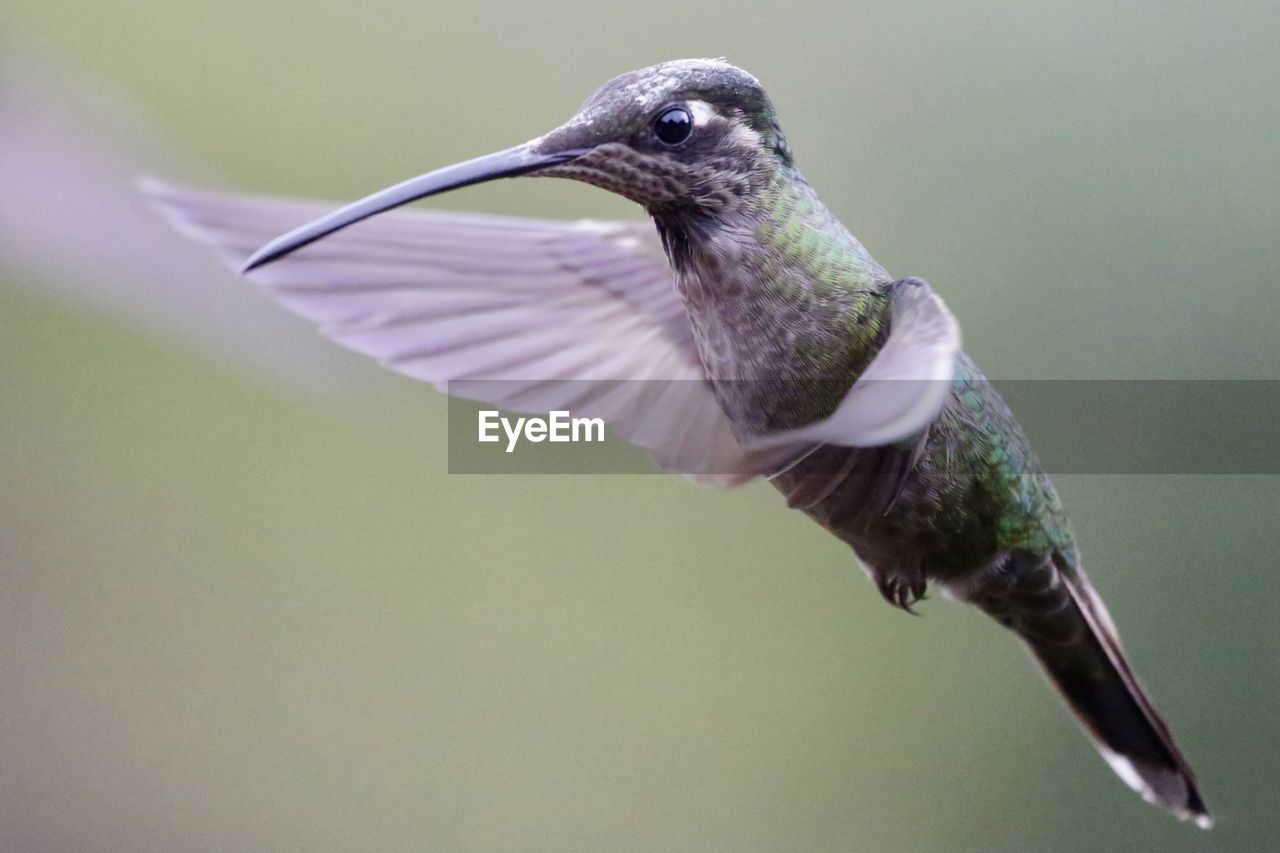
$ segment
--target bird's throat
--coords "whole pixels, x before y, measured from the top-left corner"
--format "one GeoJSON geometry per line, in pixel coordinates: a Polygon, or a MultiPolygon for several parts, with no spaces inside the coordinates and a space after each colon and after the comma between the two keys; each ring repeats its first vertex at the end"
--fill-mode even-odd
{"type": "MultiPolygon", "coordinates": [[[[713,382],[733,381],[734,389],[719,388],[722,403],[731,416],[769,413],[812,418],[831,401],[801,400],[816,379],[852,382],[875,354],[888,327],[888,303],[879,286],[891,278],[827,209],[803,180],[778,180],[734,209],[711,215],[702,212],[652,211],[689,316],[704,368],[713,382]]],[[[782,425],[778,417],[770,417],[770,428],[782,425]]]]}

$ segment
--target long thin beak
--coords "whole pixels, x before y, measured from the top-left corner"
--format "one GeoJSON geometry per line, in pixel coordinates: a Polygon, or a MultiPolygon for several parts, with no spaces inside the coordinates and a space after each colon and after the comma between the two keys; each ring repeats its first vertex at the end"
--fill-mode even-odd
{"type": "Polygon", "coordinates": [[[293,230],[273,240],[254,253],[241,268],[242,275],[361,220],[422,198],[450,190],[499,178],[517,176],[572,159],[585,153],[587,149],[574,149],[545,154],[536,151],[530,142],[522,145],[445,167],[402,182],[347,205],[328,215],[293,230]]]}

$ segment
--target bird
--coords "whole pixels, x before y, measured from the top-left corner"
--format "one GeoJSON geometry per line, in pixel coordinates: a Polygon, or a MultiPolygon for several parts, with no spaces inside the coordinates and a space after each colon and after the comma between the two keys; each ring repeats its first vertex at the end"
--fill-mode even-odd
{"type": "Polygon", "coordinates": [[[797,508],[848,545],[887,602],[911,613],[930,588],[976,607],[1013,632],[1043,669],[1105,761],[1143,799],[1205,829],[1214,825],[1191,768],[1134,672],[1108,610],[1089,580],[1063,503],[1009,407],[961,346],[959,322],[927,281],[892,277],[825,205],[800,172],[769,95],[755,77],[721,58],[663,62],[617,76],[598,88],[565,123],[523,144],[413,177],[336,210],[312,203],[221,194],[148,181],[142,189],[175,227],[214,248],[286,308],[318,324],[328,338],[441,390],[525,412],[567,407],[604,417],[619,436],[649,450],[658,466],[722,488],[766,478],[797,508]],[[423,198],[485,181],[518,176],[564,178],[591,184],[641,205],[649,221],[569,221],[392,209],[423,198]]]}

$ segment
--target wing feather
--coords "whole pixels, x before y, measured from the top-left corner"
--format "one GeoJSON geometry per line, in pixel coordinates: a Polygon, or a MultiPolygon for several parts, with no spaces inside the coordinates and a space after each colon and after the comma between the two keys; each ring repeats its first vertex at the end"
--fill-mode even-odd
{"type": "MultiPolygon", "coordinates": [[[[621,437],[649,450],[659,465],[717,485],[736,485],[773,470],[777,454],[743,450],[704,376],[688,320],[653,229],[645,223],[540,220],[470,214],[395,211],[361,223],[252,273],[273,297],[290,310],[320,325],[324,335],[397,371],[452,393],[520,412],[573,411],[575,415],[606,418],[621,437]]],[[[180,230],[216,248],[233,267],[269,239],[327,211],[327,206],[266,198],[226,196],[148,183],[144,190],[180,230]]]]}

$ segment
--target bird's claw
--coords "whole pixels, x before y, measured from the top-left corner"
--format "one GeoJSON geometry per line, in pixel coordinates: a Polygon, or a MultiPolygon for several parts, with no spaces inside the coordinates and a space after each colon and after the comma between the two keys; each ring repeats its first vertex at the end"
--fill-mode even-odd
{"type": "Polygon", "coordinates": [[[878,589],[887,602],[912,615],[921,615],[913,609],[914,605],[925,598],[926,586],[926,579],[922,571],[892,571],[877,574],[876,581],[878,589]]]}

